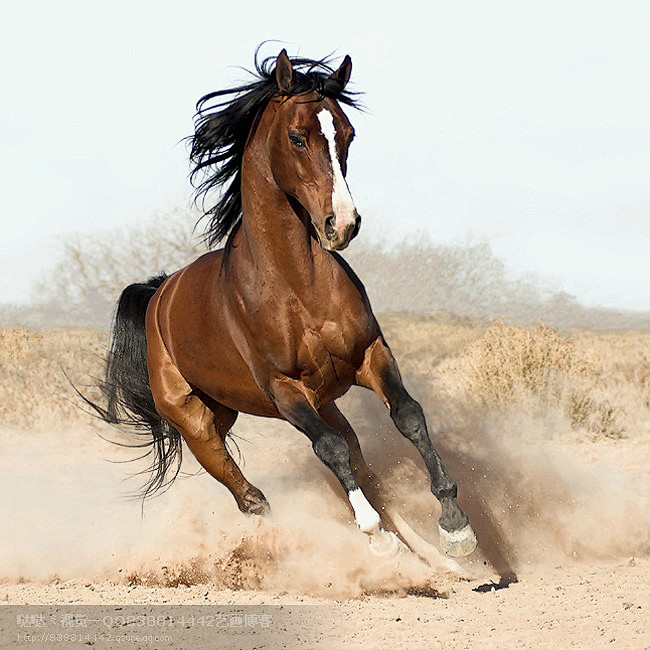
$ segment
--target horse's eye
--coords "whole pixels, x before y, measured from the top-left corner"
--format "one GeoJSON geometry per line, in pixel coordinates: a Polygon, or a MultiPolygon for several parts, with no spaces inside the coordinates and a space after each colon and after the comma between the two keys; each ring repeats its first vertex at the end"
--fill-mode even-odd
{"type": "Polygon", "coordinates": [[[300,135],[295,133],[291,133],[293,134],[289,134],[289,139],[291,144],[296,147],[301,148],[305,147],[306,145],[305,139],[300,135]]]}

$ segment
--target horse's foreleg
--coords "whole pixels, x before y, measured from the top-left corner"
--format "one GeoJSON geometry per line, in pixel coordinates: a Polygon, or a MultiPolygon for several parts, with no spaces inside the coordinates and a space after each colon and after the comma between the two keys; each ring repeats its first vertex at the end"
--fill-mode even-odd
{"type": "MultiPolygon", "coordinates": [[[[350,451],[351,465],[364,493],[375,508],[379,511],[383,528],[395,534],[400,541],[431,564],[449,569],[448,560],[440,561],[441,555],[415,534],[409,534],[410,540],[403,534],[405,530],[409,533],[413,532],[396,513],[389,503],[387,498],[382,489],[378,478],[368,465],[363,457],[358,437],[348,421],[333,402],[319,409],[319,413],[327,423],[341,433],[348,444],[350,451]],[[396,519],[400,520],[400,525],[397,524],[396,519]]],[[[394,540],[384,535],[372,547],[377,554],[387,554],[397,550],[394,540]]]]}
{"type": "Polygon", "coordinates": [[[450,555],[463,556],[472,552],[476,546],[476,539],[468,519],[457,503],[457,486],[445,469],[440,458],[432,444],[428,433],[425,419],[421,406],[409,395],[404,386],[396,363],[387,345],[380,337],[367,350],[362,366],[357,374],[357,383],[376,392],[389,409],[391,417],[399,431],[416,447],[422,458],[430,475],[432,492],[441,503],[442,511],[439,523],[442,548],[450,555]]]}
{"type": "Polygon", "coordinates": [[[341,434],[349,448],[351,465],[355,475],[362,488],[370,500],[373,501],[380,498],[380,485],[377,477],[368,466],[362,454],[358,437],[345,417],[338,408],[334,402],[333,402],[317,410],[325,422],[341,434]]]}
{"type": "Polygon", "coordinates": [[[361,531],[371,535],[379,532],[380,517],[368,501],[359,485],[352,469],[350,447],[339,431],[329,424],[325,420],[314,408],[302,390],[299,382],[283,377],[272,382],[270,392],[277,409],[284,418],[308,437],[318,458],[332,471],[344,489],[354,513],[356,523],[361,531]]]}
{"type": "MultiPolygon", "coordinates": [[[[418,535],[402,518],[384,493],[377,477],[367,464],[362,454],[358,438],[352,427],[334,402],[318,410],[324,420],[343,435],[350,449],[351,464],[357,478],[364,492],[373,506],[379,510],[383,528],[393,533],[411,550],[435,568],[448,571],[462,575],[464,571],[453,560],[446,558],[435,548],[418,535]]],[[[384,540],[384,548],[386,543],[390,544],[390,540],[384,540]]]]}
{"type": "Polygon", "coordinates": [[[347,443],[350,451],[351,466],[362,490],[374,507],[379,509],[384,527],[391,529],[396,532],[391,520],[386,510],[386,498],[382,491],[378,477],[370,468],[363,457],[358,437],[350,424],[333,401],[318,411],[324,421],[341,434],[347,443]]]}

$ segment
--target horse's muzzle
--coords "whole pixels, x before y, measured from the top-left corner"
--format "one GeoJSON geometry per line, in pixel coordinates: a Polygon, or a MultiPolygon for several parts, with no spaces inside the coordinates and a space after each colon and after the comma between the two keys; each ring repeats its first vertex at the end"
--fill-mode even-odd
{"type": "Polygon", "coordinates": [[[356,213],[354,222],[349,222],[342,228],[336,228],[336,217],[332,214],[325,219],[323,228],[325,236],[324,241],[321,237],[321,245],[328,250],[341,250],[345,249],[353,238],[358,234],[361,223],[361,216],[356,213]]]}

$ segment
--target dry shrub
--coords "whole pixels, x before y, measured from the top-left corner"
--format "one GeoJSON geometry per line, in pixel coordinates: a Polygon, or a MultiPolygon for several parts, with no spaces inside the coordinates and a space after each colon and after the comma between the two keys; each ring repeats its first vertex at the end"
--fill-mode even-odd
{"type": "Polygon", "coordinates": [[[467,348],[462,356],[456,363],[459,370],[461,369],[467,390],[486,407],[505,407],[517,400],[520,395],[531,393],[546,399],[558,399],[563,389],[563,376],[582,377],[593,374],[595,370],[582,355],[577,354],[572,340],[561,337],[556,330],[540,325],[530,330],[496,321],[480,340],[467,348]]]}
{"type": "Polygon", "coordinates": [[[443,389],[461,399],[473,402],[478,408],[504,411],[513,408],[531,407],[537,416],[553,407],[560,407],[574,428],[590,432],[594,436],[621,438],[640,410],[647,409],[649,336],[643,333],[600,336],[583,332],[565,338],[556,330],[541,324],[532,330],[495,321],[481,338],[471,343],[457,356],[437,369],[437,378],[443,389]]]}
{"type": "MultiPolygon", "coordinates": [[[[515,276],[492,252],[488,245],[439,245],[424,236],[410,236],[401,241],[389,244],[362,234],[343,255],[364,283],[375,310],[379,312],[408,312],[428,314],[444,311],[475,318],[504,318],[527,327],[542,319],[559,327],[620,328],[650,326],[650,314],[621,313],[614,310],[584,308],[571,296],[548,287],[543,280],[515,276]]],[[[140,282],[161,271],[173,272],[193,261],[206,250],[201,241],[201,225],[194,229],[199,214],[188,208],[173,208],[126,228],[116,228],[88,233],[60,242],[58,256],[34,290],[31,303],[23,305],[0,305],[0,324],[45,328],[66,326],[87,327],[107,327],[118,298],[124,287],[133,282],[140,282]]]]}
{"type": "MultiPolygon", "coordinates": [[[[579,331],[563,336],[554,329],[541,325],[531,330],[496,321],[492,324],[442,313],[429,316],[391,313],[380,317],[380,323],[407,380],[417,377],[429,384],[427,391],[441,396],[445,403],[485,411],[528,407],[537,415],[560,409],[576,431],[588,431],[592,436],[616,438],[647,427],[650,404],[650,332],[632,332],[601,334],[579,331]]],[[[107,337],[105,332],[89,330],[46,330],[38,332],[15,328],[0,328],[0,370],[1,382],[0,420],[5,426],[39,428],[68,421],[89,421],[65,374],[93,398],[100,398],[93,380],[102,376],[107,337]]]]}

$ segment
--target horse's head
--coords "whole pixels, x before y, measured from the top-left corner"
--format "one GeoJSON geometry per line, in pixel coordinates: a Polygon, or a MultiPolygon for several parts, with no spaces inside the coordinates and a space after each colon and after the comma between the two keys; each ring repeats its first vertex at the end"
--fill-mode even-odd
{"type": "Polygon", "coordinates": [[[346,89],[351,71],[351,60],[347,55],[336,72],[325,61],[298,57],[289,59],[284,49],[278,57],[269,57],[259,62],[256,55],[254,80],[243,85],[210,93],[198,100],[195,121],[195,133],[190,139],[191,179],[196,189],[196,198],[204,198],[214,190],[221,190],[219,198],[205,213],[207,220],[205,235],[210,244],[215,245],[237,230],[245,212],[244,193],[263,208],[265,199],[257,187],[247,185],[250,177],[243,171],[248,163],[261,172],[263,178],[286,195],[293,208],[325,249],[338,250],[345,248],[358,231],[360,222],[345,179],[348,147],[355,132],[339,104],[359,107],[355,94],[346,89]]]}
{"type": "MultiPolygon", "coordinates": [[[[279,93],[267,107],[272,113],[268,136],[269,156],[273,176],[280,189],[299,203],[308,214],[320,244],[327,250],[343,250],[358,232],[361,218],[357,212],[345,178],[346,173],[348,148],[354,136],[354,129],[335,99],[313,92],[305,94],[293,94],[294,70],[284,49],[277,58],[275,72],[279,93]]],[[[347,55],[339,69],[332,73],[327,83],[339,84],[341,91],[350,79],[351,61],[347,55]]]]}

